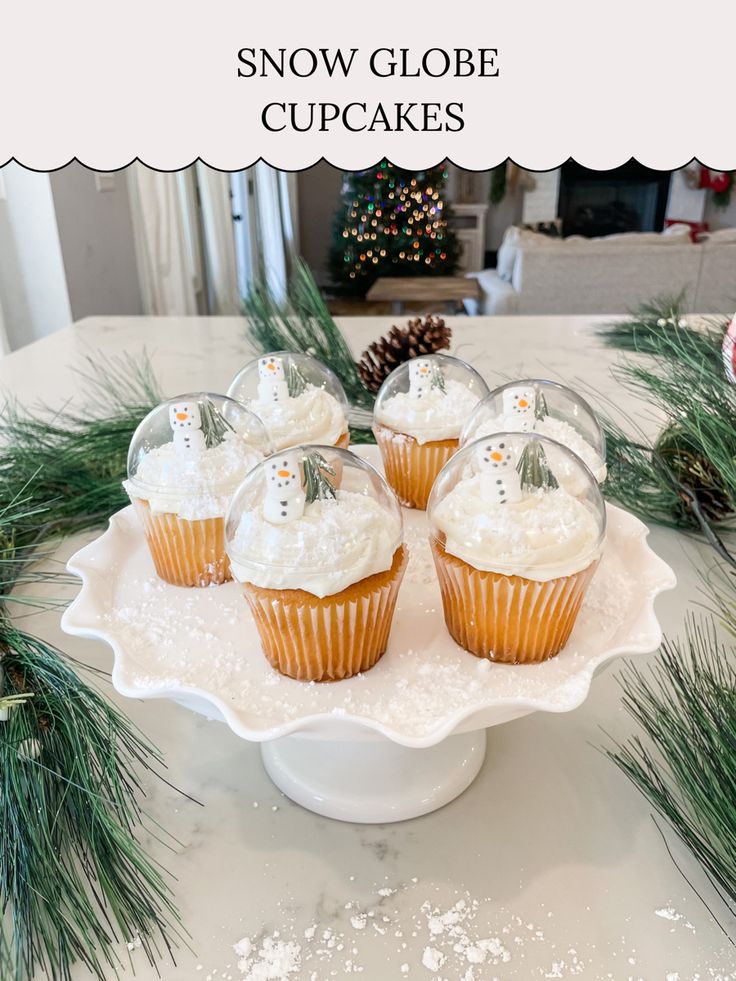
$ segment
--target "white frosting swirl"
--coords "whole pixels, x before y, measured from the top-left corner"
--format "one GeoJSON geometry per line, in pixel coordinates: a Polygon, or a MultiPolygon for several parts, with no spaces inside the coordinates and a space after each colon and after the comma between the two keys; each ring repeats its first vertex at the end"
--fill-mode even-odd
{"type": "Polygon", "coordinates": [[[546,581],[575,574],[587,567],[601,555],[602,543],[598,521],[588,506],[561,488],[528,492],[519,502],[490,505],[483,491],[482,476],[463,479],[433,508],[432,519],[435,527],[445,535],[445,550],[478,569],[537,580],[546,581]]]}
{"type": "MultiPolygon", "coordinates": [[[[535,431],[565,446],[581,459],[591,471],[598,482],[602,483],[608,474],[606,464],[594,447],[584,439],[574,427],[565,421],[551,416],[547,416],[536,423],[535,431]]],[[[576,475],[568,457],[549,446],[547,455],[553,471],[563,485],[572,493],[577,493],[570,484],[576,475]]]]}
{"type": "Polygon", "coordinates": [[[154,513],[173,513],[186,520],[199,520],[218,517],[225,517],[233,494],[246,475],[261,461],[262,455],[238,433],[227,431],[221,443],[197,454],[176,451],[172,441],[153,449],[143,457],[134,476],[122,483],[130,498],[146,500],[154,513]]]}
{"type": "Polygon", "coordinates": [[[234,576],[241,582],[249,582],[264,588],[285,589],[302,589],[320,597],[334,594],[369,576],[390,569],[394,555],[401,542],[401,520],[370,496],[338,489],[336,499],[318,500],[306,506],[303,517],[278,525],[266,521],[261,507],[243,513],[235,533],[227,546],[234,576]]]}
{"type": "Polygon", "coordinates": [[[325,390],[309,384],[300,395],[276,402],[262,402],[254,400],[247,403],[247,407],[260,418],[267,430],[275,451],[304,443],[314,443],[326,445],[335,445],[343,434],[348,431],[348,425],[343,407],[335,397],[325,390]]]}
{"type": "MultiPolygon", "coordinates": [[[[561,419],[549,415],[535,421],[532,430],[565,446],[584,462],[599,483],[603,482],[607,475],[606,464],[597,451],[573,426],[561,419]]],[[[561,484],[572,494],[579,494],[586,488],[578,470],[566,455],[545,444],[544,449],[553,472],[561,484]]],[[[466,442],[471,442],[475,440],[498,432],[515,431],[509,420],[502,417],[481,419],[476,426],[466,434],[466,442]]]]}
{"type": "Polygon", "coordinates": [[[381,405],[376,407],[375,418],[377,422],[399,432],[413,437],[420,444],[432,441],[458,438],[464,423],[479,401],[479,396],[458,381],[453,379],[445,381],[445,392],[436,386],[420,396],[413,395],[408,392],[401,392],[389,398],[381,405]]]}

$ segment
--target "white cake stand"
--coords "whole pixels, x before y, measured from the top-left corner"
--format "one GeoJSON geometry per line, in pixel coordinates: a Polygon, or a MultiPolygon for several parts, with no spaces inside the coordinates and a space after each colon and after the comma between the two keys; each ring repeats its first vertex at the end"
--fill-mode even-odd
{"type": "MultiPolygon", "coordinates": [[[[567,647],[555,658],[540,665],[504,666],[475,658],[456,646],[446,631],[428,543],[425,513],[404,511],[405,536],[412,556],[399,596],[388,652],[369,673],[331,684],[300,683],[278,675],[265,661],[248,607],[236,582],[204,590],[171,587],[157,578],[139,525],[131,507],[112,516],[107,531],[68,560],[68,569],[82,579],[81,591],[62,617],[62,628],[70,634],[104,640],[114,651],[113,685],[123,695],[138,699],[170,698],[208,717],[224,720],[239,737],[260,742],[264,765],[273,782],[294,801],[327,817],[362,823],[399,821],[432,811],[453,799],[470,785],[483,763],[487,728],[536,711],[566,712],[583,703],[596,670],[618,655],[651,652],[659,646],[662,633],[654,613],[655,596],[675,585],[674,572],[647,547],[647,527],[628,513],[608,505],[608,544],[567,647]]],[[[360,452],[376,463],[376,449],[365,447],[360,452]]]]}

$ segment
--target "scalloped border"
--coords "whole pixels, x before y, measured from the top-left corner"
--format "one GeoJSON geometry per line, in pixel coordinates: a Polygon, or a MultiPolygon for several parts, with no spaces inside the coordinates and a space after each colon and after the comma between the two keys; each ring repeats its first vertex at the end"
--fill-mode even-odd
{"type": "Polygon", "coordinates": [[[415,738],[371,719],[349,714],[337,717],[331,713],[311,714],[268,729],[254,729],[243,723],[241,715],[223,702],[218,696],[199,688],[187,686],[175,689],[141,689],[128,686],[121,679],[121,664],[127,656],[115,636],[107,631],[90,625],[99,621],[102,612],[93,596],[95,578],[105,575],[108,565],[97,561],[108,552],[114,552],[114,542],[123,524],[129,521],[130,507],[112,515],[103,534],[77,552],[68,560],[67,569],[82,580],[79,593],[64,613],[61,620],[62,629],[70,635],[105,641],[112,649],[114,658],[112,677],[114,688],[124,696],[142,700],[195,698],[211,705],[237,736],[251,741],[262,742],[301,732],[327,727],[333,734],[343,724],[358,727],[402,745],[413,748],[425,748],[435,745],[454,733],[488,726],[472,724],[473,716],[479,716],[490,707],[511,710],[505,722],[539,710],[558,713],[574,710],[587,698],[595,672],[603,665],[618,656],[650,653],[660,647],[662,631],[654,611],[654,602],[661,593],[676,586],[675,572],[647,545],[648,527],[626,511],[607,503],[607,508],[623,515],[650,566],[652,584],[648,595],[643,598],[641,612],[630,628],[631,635],[642,638],[638,642],[613,648],[586,663],[576,678],[586,683],[580,696],[571,698],[564,706],[541,699],[502,698],[486,705],[456,712],[429,734],[415,738]]]}
{"type": "Polygon", "coordinates": [[[138,155],[131,157],[128,162],[112,166],[95,166],[87,163],[75,155],[64,162],[49,168],[39,168],[28,165],[14,155],[7,158],[0,167],[14,163],[26,170],[38,173],[53,173],[75,163],[92,172],[115,173],[126,169],[136,163],[159,173],[175,173],[200,163],[213,170],[223,173],[235,173],[249,168],[260,162],[282,173],[301,173],[323,162],[340,171],[355,171],[368,170],[378,166],[379,160],[390,158],[394,164],[408,170],[426,169],[439,166],[445,161],[460,169],[475,173],[484,173],[507,161],[532,173],[545,173],[559,169],[565,162],[574,162],[591,170],[604,171],[617,168],[633,161],[658,172],[674,172],[695,163],[712,170],[731,171],[736,164],[732,160],[726,167],[704,162],[695,154],[681,163],[668,167],[655,167],[633,154],[624,157],[603,167],[595,167],[571,155],[548,167],[526,166],[509,154],[481,167],[470,167],[445,155],[433,163],[425,163],[420,166],[403,164],[395,154],[383,154],[374,162],[355,167],[332,161],[322,154],[303,166],[294,168],[284,168],[272,163],[261,155],[235,167],[223,168],[210,163],[200,155],[177,166],[169,168],[161,168],[148,163],[138,155]]]}

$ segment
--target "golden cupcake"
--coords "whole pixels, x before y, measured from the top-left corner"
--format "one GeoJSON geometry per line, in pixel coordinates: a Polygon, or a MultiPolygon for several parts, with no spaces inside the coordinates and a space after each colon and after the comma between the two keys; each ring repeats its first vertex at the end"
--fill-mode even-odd
{"type": "Polygon", "coordinates": [[[480,400],[488,394],[488,388],[482,378],[471,366],[456,358],[442,355],[432,355],[411,360],[400,365],[387,377],[377,395],[374,411],[373,429],[382,457],[387,480],[405,507],[425,509],[436,476],[458,448],[462,427],[480,400]]]}
{"type": "Polygon", "coordinates": [[[206,393],[197,393],[179,396],[160,405],[146,416],[135,431],[128,454],[128,477],[124,486],[140,519],[158,577],[173,585],[201,587],[218,584],[230,578],[229,562],[225,550],[225,519],[233,494],[244,478],[271,450],[265,430],[258,418],[238,403],[224,396],[206,393]]]}
{"type": "Polygon", "coordinates": [[[537,663],[558,654],[568,641],[603,549],[605,530],[605,506],[596,481],[584,464],[568,449],[532,433],[498,433],[469,444],[454,457],[437,478],[429,503],[430,543],[439,580],[446,626],[456,642],[476,656],[507,663],[537,663]],[[551,450],[568,456],[567,464],[575,471],[580,493],[573,495],[556,481],[546,457],[551,450]]]}
{"type": "Polygon", "coordinates": [[[338,378],[328,367],[309,355],[283,351],[266,354],[250,362],[236,375],[227,392],[228,396],[242,403],[262,420],[274,450],[305,444],[329,445],[347,448],[349,444],[348,403],[344,390],[338,378]]]}
{"type": "Polygon", "coordinates": [[[276,671],[300,681],[337,681],[371,669],[386,651],[396,602],[409,554],[403,544],[401,513],[396,497],[376,470],[349,451],[332,447],[307,445],[282,451],[262,462],[244,482],[233,500],[226,527],[227,549],[234,577],[241,582],[258,630],[264,654],[276,671]]]}

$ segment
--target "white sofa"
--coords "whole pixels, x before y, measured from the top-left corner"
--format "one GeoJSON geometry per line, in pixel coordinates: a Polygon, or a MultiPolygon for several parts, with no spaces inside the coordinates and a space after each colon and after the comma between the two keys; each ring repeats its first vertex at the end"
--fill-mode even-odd
{"type": "Polygon", "coordinates": [[[479,281],[483,296],[474,309],[466,302],[467,312],[485,314],[610,314],[628,310],[658,295],[675,295],[685,290],[685,306],[688,311],[707,313],[726,313],[736,309],[736,229],[726,229],[712,234],[697,244],[690,242],[688,226],[675,226],[663,233],[634,233],[598,239],[557,239],[519,229],[509,229],[499,252],[497,268],[469,274],[479,281]]]}

